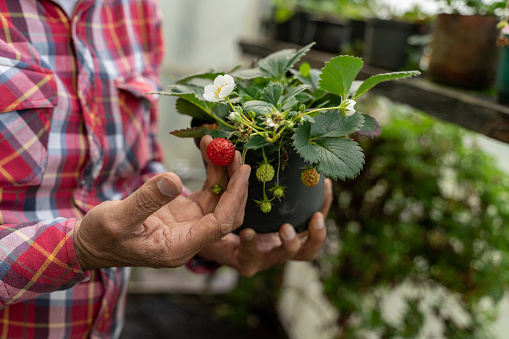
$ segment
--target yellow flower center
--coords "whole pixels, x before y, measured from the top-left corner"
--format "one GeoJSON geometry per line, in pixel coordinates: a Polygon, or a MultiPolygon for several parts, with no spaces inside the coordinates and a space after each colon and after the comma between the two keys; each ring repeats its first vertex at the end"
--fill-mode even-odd
{"type": "Polygon", "coordinates": [[[215,96],[219,97],[219,94],[221,90],[225,85],[220,85],[222,86],[218,87],[217,88],[214,94],[215,94],[215,96]]]}

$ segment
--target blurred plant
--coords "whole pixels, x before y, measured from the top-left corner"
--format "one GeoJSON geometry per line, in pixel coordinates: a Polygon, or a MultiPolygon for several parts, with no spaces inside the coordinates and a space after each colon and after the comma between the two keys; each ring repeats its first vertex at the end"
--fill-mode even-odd
{"type": "Polygon", "coordinates": [[[497,40],[497,44],[501,47],[509,45],[509,38],[507,37],[509,34],[509,0],[506,2],[506,6],[504,9],[503,13],[502,13],[500,21],[497,26],[500,32],[499,37],[497,40]]]}
{"type": "MultiPolygon", "coordinates": [[[[496,307],[507,289],[509,278],[509,177],[498,169],[493,159],[484,154],[458,128],[415,113],[407,114],[402,109],[392,112],[390,122],[384,122],[384,129],[380,138],[359,140],[366,153],[365,173],[354,180],[335,182],[335,204],[329,215],[336,223],[330,228],[328,240],[319,265],[325,293],[339,313],[336,326],[340,331],[339,338],[366,338],[366,332],[376,333],[378,338],[417,338],[431,317],[435,319],[445,338],[489,338],[488,327],[496,315],[496,307]],[[385,302],[388,293],[400,288],[401,313],[396,321],[390,319],[385,302]]],[[[397,313],[392,305],[391,313],[397,313]]]]}
{"type": "Polygon", "coordinates": [[[506,4],[505,0],[441,0],[437,0],[442,6],[442,12],[450,12],[464,14],[496,15],[503,10],[506,4]]]}

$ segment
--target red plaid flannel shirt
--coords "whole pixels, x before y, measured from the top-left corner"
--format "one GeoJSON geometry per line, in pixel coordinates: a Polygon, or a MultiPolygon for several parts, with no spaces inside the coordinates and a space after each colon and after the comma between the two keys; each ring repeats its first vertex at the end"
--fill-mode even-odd
{"type": "Polygon", "coordinates": [[[159,89],[159,71],[163,49],[160,27],[160,17],[155,0],[79,0],[71,18],[55,2],[48,0],[0,0],[0,338],[101,338],[118,337],[121,330],[129,270],[121,267],[83,273],[77,261],[73,245],[73,227],[75,220],[102,201],[125,198],[150,176],[163,170],[160,160],[161,153],[155,140],[156,126],[156,106],[153,98],[143,94],[159,89]]]}

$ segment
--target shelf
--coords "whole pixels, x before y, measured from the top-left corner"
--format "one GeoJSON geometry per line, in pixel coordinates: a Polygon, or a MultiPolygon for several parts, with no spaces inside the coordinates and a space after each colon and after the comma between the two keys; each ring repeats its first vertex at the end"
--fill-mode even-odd
{"type": "MultiPolygon", "coordinates": [[[[421,77],[382,83],[374,87],[370,92],[376,94],[384,96],[392,100],[412,106],[430,115],[492,138],[509,144],[509,106],[498,103],[494,98],[486,97],[446,86],[434,83],[421,77]]],[[[298,49],[302,46],[268,39],[252,41],[242,40],[239,44],[243,53],[257,58],[265,56],[278,50],[289,48],[298,49]]],[[[335,56],[328,53],[312,50],[306,54],[302,60],[307,62],[314,68],[322,68],[325,62],[335,56]]],[[[359,74],[359,79],[364,79],[373,74],[383,73],[387,71],[365,65],[359,74]]]]}

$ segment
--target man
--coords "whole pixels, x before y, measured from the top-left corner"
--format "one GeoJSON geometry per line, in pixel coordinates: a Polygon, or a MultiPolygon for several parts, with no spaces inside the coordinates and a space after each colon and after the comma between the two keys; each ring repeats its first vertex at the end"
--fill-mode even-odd
{"type": "MultiPolygon", "coordinates": [[[[223,170],[208,162],[207,177],[202,190],[188,194],[177,175],[163,170],[157,136],[157,104],[154,98],[144,94],[159,89],[159,76],[163,50],[159,13],[155,0],[7,0],[0,3],[0,338],[117,338],[121,331],[129,268],[133,266],[176,267],[187,263],[191,268],[229,265],[248,277],[260,270],[290,259],[311,260],[316,256],[325,238],[323,216],[328,210],[331,198],[329,181],[323,210],[312,217],[307,238],[298,237],[290,224],[283,225],[278,235],[258,235],[248,228],[238,236],[229,233],[242,224],[250,167],[241,163],[239,153],[228,168],[230,180],[226,191],[219,197],[209,192],[210,183],[220,180],[223,170]],[[263,250],[256,245],[264,242],[263,250]]],[[[206,136],[201,143],[202,154],[212,139],[206,136]]]]}

